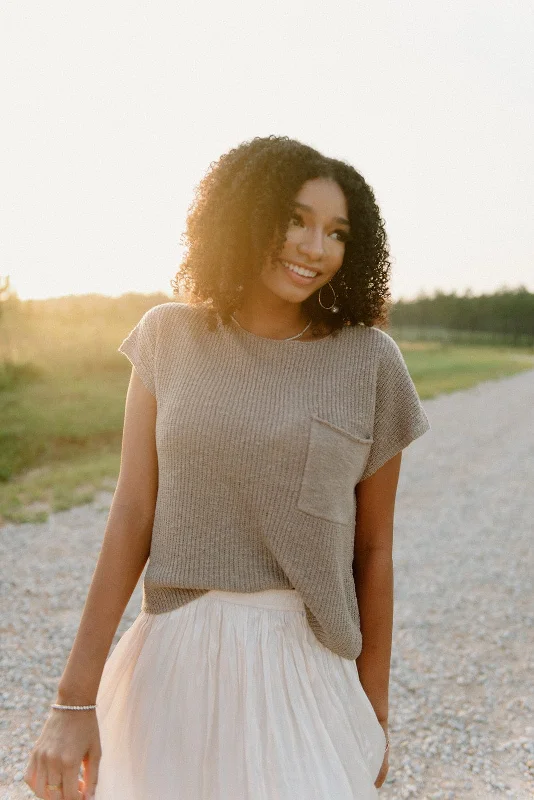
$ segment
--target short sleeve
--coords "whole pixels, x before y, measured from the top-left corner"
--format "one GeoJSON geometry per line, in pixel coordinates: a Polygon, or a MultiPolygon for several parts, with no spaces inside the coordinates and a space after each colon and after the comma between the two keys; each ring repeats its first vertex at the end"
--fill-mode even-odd
{"type": "Polygon", "coordinates": [[[364,472],[360,480],[368,478],[389,460],[412,442],[430,429],[430,425],[399,347],[389,335],[382,332],[384,346],[378,367],[373,432],[373,442],[364,472]]]}
{"type": "Polygon", "coordinates": [[[157,334],[158,306],[155,306],[144,314],[138,323],[119,346],[118,351],[124,354],[130,361],[147,389],[155,396],[156,392],[156,362],[157,334]]]}

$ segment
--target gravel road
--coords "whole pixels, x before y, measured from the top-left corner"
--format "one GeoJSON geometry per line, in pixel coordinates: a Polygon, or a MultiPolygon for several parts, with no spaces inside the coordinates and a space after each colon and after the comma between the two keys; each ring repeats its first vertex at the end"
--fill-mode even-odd
{"type": "MultiPolygon", "coordinates": [[[[484,383],[475,388],[424,402],[433,429],[405,451],[397,504],[395,543],[395,618],[390,701],[391,769],[379,796],[385,800],[441,800],[510,797],[520,800],[534,797],[534,556],[534,370],[502,380],[484,383]]],[[[5,571],[2,587],[1,722],[0,798],[15,800],[34,797],[22,780],[30,749],[39,734],[73,641],[100,547],[111,497],[103,494],[93,504],[52,515],[46,524],[5,525],[0,531],[0,553],[5,571]]],[[[140,608],[140,583],[120,623],[115,642],[133,621],[140,608]]]]}

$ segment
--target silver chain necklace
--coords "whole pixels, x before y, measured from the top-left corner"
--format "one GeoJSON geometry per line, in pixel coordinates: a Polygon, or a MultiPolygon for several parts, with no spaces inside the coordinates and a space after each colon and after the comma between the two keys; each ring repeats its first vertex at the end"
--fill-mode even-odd
{"type": "MultiPolygon", "coordinates": [[[[277,341],[288,341],[296,339],[300,337],[307,331],[313,321],[310,318],[310,320],[305,327],[301,332],[291,337],[284,338],[277,341]]],[[[237,320],[232,313],[231,317],[238,326],[249,333],[251,332],[246,330],[237,320]]],[[[270,338],[268,337],[259,337],[262,338],[270,338]]]]}

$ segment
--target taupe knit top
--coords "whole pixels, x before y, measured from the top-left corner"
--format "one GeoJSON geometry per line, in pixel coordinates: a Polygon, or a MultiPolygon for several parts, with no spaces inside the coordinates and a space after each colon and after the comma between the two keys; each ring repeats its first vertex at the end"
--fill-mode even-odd
{"type": "Polygon", "coordinates": [[[320,643],[346,659],[357,659],[362,647],[353,571],[356,501],[354,487],[430,427],[399,349],[391,337],[377,328],[354,326],[315,341],[283,341],[257,336],[232,324],[209,331],[205,306],[170,302],[149,309],[120,346],[157,402],[156,434],[159,482],[148,567],[144,577],[142,611],[157,614],[180,607],[211,589],[251,592],[274,588],[298,590],[303,600],[309,625],[320,643]]]}

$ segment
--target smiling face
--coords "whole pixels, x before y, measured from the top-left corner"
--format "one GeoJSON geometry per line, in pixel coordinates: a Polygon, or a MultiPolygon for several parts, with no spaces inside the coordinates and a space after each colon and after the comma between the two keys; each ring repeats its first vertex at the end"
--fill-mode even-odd
{"type": "Polygon", "coordinates": [[[325,178],[317,178],[304,183],[294,201],[294,210],[288,228],[284,245],[277,261],[270,261],[262,271],[260,278],[265,287],[280,298],[290,302],[301,303],[333,277],[342,265],[345,252],[345,244],[350,236],[347,201],[341,188],[335,181],[325,178]]]}

